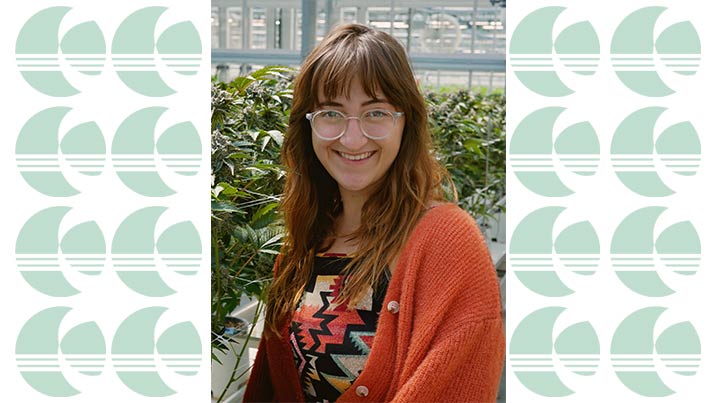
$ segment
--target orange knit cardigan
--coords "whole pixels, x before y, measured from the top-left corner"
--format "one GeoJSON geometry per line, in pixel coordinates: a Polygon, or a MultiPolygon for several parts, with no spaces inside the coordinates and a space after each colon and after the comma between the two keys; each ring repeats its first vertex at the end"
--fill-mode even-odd
{"type": "MultiPolygon", "coordinates": [[[[505,342],[501,313],[500,292],[489,252],[474,219],[454,204],[444,204],[429,210],[419,222],[399,257],[384,300],[373,345],[364,369],[350,388],[341,395],[338,402],[359,402],[380,401],[403,402],[495,402],[503,365],[505,342]]],[[[288,339],[288,318],[281,339],[268,331],[264,332],[244,397],[244,402],[304,402],[304,397],[288,339]]]]}

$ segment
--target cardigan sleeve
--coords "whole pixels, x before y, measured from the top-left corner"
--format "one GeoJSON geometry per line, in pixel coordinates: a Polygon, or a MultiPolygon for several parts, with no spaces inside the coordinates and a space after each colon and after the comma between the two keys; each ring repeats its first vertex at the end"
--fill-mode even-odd
{"type": "Polygon", "coordinates": [[[505,341],[498,281],[487,246],[473,218],[460,209],[448,207],[432,216],[421,230],[424,237],[414,247],[419,251],[416,266],[415,282],[412,288],[411,324],[412,329],[405,363],[408,370],[401,373],[399,384],[392,402],[496,402],[505,353],[505,341]]]}
{"type": "Polygon", "coordinates": [[[269,402],[274,401],[273,393],[273,389],[270,376],[268,359],[266,351],[266,341],[262,336],[258,349],[250,376],[244,393],[243,402],[269,402]]]}
{"type": "Polygon", "coordinates": [[[395,403],[436,402],[480,402],[492,403],[496,401],[503,363],[505,342],[501,320],[485,320],[478,323],[464,324],[458,329],[438,338],[417,369],[405,384],[401,386],[391,401],[395,403]]]}

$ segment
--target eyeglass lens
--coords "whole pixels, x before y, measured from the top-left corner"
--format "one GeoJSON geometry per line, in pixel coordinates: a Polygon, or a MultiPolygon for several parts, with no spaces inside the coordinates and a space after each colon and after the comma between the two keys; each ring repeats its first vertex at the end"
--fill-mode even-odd
{"type": "MultiPolygon", "coordinates": [[[[314,116],[313,123],[314,130],[319,137],[329,139],[333,139],[339,137],[347,128],[349,118],[344,115],[336,111],[327,110],[319,112],[314,116]]],[[[385,138],[390,134],[395,122],[393,115],[386,111],[376,110],[366,112],[360,116],[360,126],[364,134],[372,138],[385,138]]]]}

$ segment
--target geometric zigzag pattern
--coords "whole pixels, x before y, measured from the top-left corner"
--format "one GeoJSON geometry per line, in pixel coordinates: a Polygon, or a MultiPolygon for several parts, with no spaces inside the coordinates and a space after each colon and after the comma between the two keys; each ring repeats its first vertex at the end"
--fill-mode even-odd
{"type": "Polygon", "coordinates": [[[388,270],[377,287],[370,288],[356,306],[349,309],[346,303],[338,304],[334,302],[338,297],[343,279],[341,271],[351,260],[347,257],[334,255],[326,256],[318,255],[315,260],[315,266],[308,284],[293,316],[289,330],[291,345],[300,380],[307,402],[332,402],[337,400],[343,392],[349,388],[364,368],[374,339],[380,311],[390,275],[388,270]]]}

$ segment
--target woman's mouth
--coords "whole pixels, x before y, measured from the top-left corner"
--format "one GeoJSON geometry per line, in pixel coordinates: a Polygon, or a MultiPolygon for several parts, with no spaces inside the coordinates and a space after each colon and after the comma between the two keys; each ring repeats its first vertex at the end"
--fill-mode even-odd
{"type": "Polygon", "coordinates": [[[342,152],[337,151],[338,154],[343,158],[347,160],[357,162],[361,161],[366,160],[376,153],[376,151],[371,151],[359,154],[349,154],[342,152]]]}

